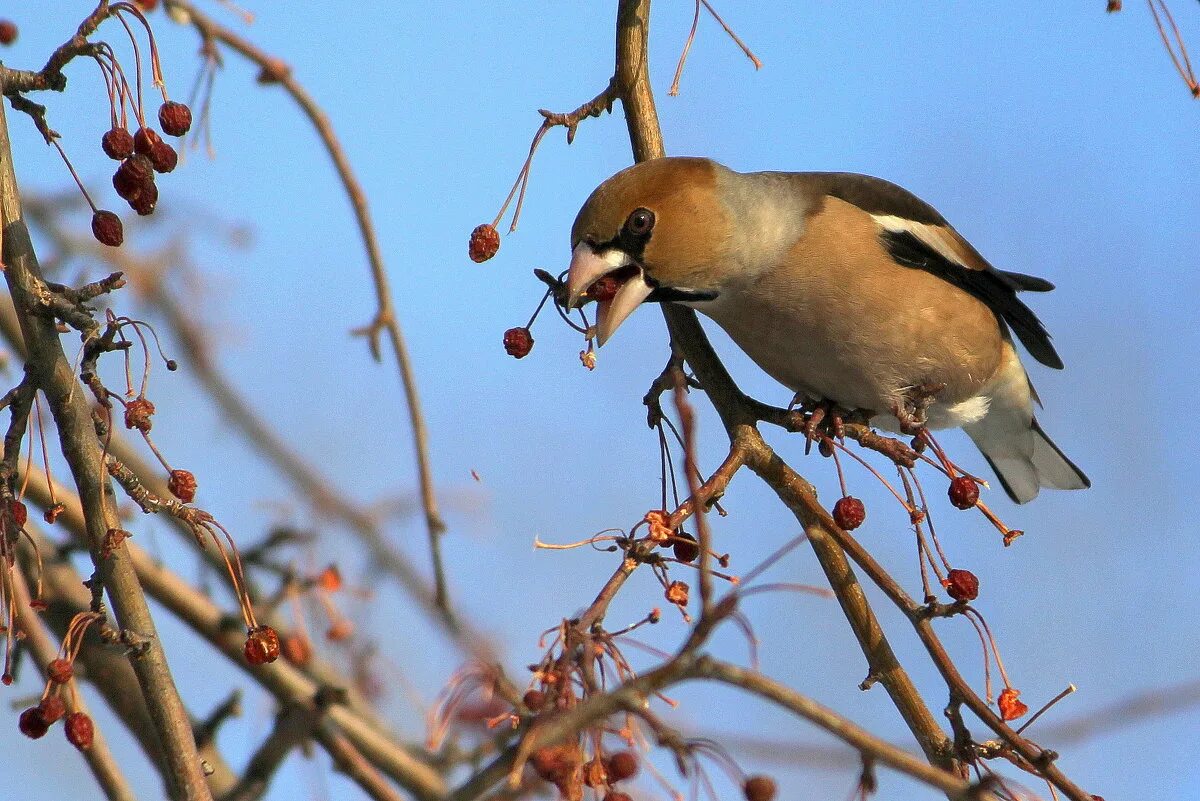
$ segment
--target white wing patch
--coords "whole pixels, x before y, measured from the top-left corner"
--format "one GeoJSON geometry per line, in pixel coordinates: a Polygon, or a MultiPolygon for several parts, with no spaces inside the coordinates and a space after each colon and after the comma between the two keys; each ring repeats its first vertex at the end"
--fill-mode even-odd
{"type": "Polygon", "coordinates": [[[905,232],[911,233],[951,263],[969,268],[964,262],[959,248],[952,235],[944,226],[930,225],[891,215],[870,215],[882,229],[896,233],[905,232]]]}

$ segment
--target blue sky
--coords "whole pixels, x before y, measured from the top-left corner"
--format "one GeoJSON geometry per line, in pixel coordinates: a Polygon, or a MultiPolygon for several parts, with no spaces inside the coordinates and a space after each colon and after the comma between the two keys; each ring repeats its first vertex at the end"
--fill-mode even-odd
{"type": "MultiPolygon", "coordinates": [[[[1197,453],[1190,408],[1200,385],[1196,302],[1200,108],[1174,73],[1143,4],[1106,16],[1103,3],[877,4],[718,4],[718,9],[765,64],[757,73],[711,19],[703,17],[678,98],[666,94],[692,16],[690,3],[658,2],[652,24],[652,67],[668,152],[710,156],[736,169],[857,170],[897,181],[932,203],[998,267],[1048,277],[1058,291],[1030,299],[1068,366],[1060,373],[1031,364],[1047,430],[1094,480],[1088,493],[1049,493],[1020,509],[997,496],[992,505],[1028,535],[1008,550],[980,519],[942,509],[940,530],[954,561],[981,576],[981,608],[999,635],[1007,667],[1033,707],[1072,681],[1081,689],[1050,717],[1064,722],[1139,692],[1196,679],[1197,453]]],[[[585,121],[570,148],[552,131],[538,153],[520,227],[491,262],[477,266],[465,258],[468,231],[493,217],[523,161],[541,107],[567,111],[599,92],[612,70],[612,3],[411,3],[259,4],[247,35],[286,59],[333,119],[370,198],[429,419],[436,477],[451,526],[446,543],[452,590],[464,610],[495,629],[514,671],[537,657],[536,633],[586,605],[614,564],[609,554],[533,552],[533,536],[562,541],[636,522],[657,498],[657,448],[639,400],[668,355],[661,314],[643,308],[601,352],[594,374],[579,367],[577,336],[547,315],[537,323],[534,354],[516,363],[499,347],[503,329],[524,323],[540,295],[532,268],[565,269],[569,226],[588,191],[631,159],[619,116],[585,121]]],[[[161,184],[160,210],[195,230],[191,251],[203,278],[194,310],[212,329],[223,366],[270,419],[363,503],[412,499],[413,471],[398,379],[346,334],[373,314],[370,281],[347,204],[314,135],[280,91],[256,86],[255,71],[231,56],[217,83],[213,113],[216,160],[194,154],[161,184]],[[250,231],[249,247],[230,247],[230,229],[250,231]]],[[[204,502],[249,543],[280,519],[313,523],[307,508],[213,413],[200,409],[185,364],[177,377],[157,378],[157,441],[198,474],[204,502]]],[[[761,596],[746,605],[760,640],[764,670],[901,743],[906,733],[881,690],[857,691],[865,666],[835,603],[791,594],[761,596]]],[[[1190,799],[1200,790],[1192,746],[1200,727],[1187,711],[1124,726],[1062,749],[1066,773],[1104,798],[1190,799]]],[[[375,600],[353,610],[380,634],[395,694],[387,709],[399,730],[417,737],[422,723],[407,687],[427,703],[458,658],[397,593],[377,581],[375,600]]],[[[749,474],[735,479],[714,535],[743,572],[798,532],[794,521],[749,474]]],[[[42,99],[82,175],[114,205],[98,140],[107,122],[93,66],[78,63],[67,95],[42,99]]],[[[690,728],[824,744],[822,735],[755,702],[691,686],[675,719],[690,728]]],[[[874,512],[858,535],[912,592],[919,586],[905,522],[862,473],[851,472],[852,486],[874,512]]],[[[23,38],[2,56],[8,66],[36,66],[91,7],[86,3],[50,2],[41,22],[14,8],[23,38]]],[[[0,726],[0,749],[37,771],[39,796],[88,782],[76,760],[0,726]]],[[[60,190],[69,177],[26,122],[9,113],[26,191],[60,190]]],[[[853,785],[852,771],[787,768],[745,760],[778,773],[786,798],[843,797],[853,785]]],[[[185,98],[195,67],[195,37],[157,17],[172,95],[185,98]]],[[[902,622],[878,601],[898,652],[937,711],[945,694],[902,622]]],[[[179,679],[189,703],[201,714],[243,678],[218,664],[179,679]]],[[[222,734],[230,754],[247,754],[270,725],[269,703],[251,696],[245,717],[222,734]]],[[[714,330],[714,340],[743,388],[779,404],[788,397],[714,330]]],[[[782,455],[836,499],[831,465],[804,457],[798,439],[767,431],[782,455]]],[[[662,601],[646,575],[629,585],[609,619],[621,626],[662,601]]],[[[960,619],[938,627],[970,677],[981,680],[975,636],[960,619]]],[[[802,547],[772,571],[777,581],[821,583],[816,561],[802,547]]],[[[724,437],[699,395],[702,466],[719,462],[724,437]]],[[[424,565],[423,531],[414,517],[391,521],[395,543],[424,565]]],[[[313,770],[293,759],[270,798],[303,797],[313,770]]],[[[201,645],[168,623],[175,664],[208,664],[201,645]]],[[[1200,5],[1174,3],[1183,34],[1200,49],[1200,5]]],[[[333,527],[325,544],[354,576],[364,566],[333,527]]],[[[670,614],[646,639],[672,649],[685,630],[670,614]]],[[[114,736],[131,772],[151,796],[155,783],[128,744],[114,736]]],[[[935,797],[884,772],[884,798],[935,797]]],[[[942,438],[967,465],[987,470],[963,436],[942,438]]],[[[728,634],[714,648],[742,660],[744,644],[728,634]]],[[[336,775],[328,780],[333,798],[357,797],[336,775]]],[[[159,234],[130,227],[127,242],[155,242],[159,234]]]]}

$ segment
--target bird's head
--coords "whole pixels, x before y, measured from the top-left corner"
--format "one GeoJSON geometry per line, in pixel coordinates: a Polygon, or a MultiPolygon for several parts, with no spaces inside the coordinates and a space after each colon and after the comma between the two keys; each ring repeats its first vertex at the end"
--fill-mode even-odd
{"type": "Polygon", "coordinates": [[[597,297],[597,340],[602,346],[619,326],[642,302],[681,302],[713,300],[719,292],[720,265],[730,232],[729,213],[720,200],[719,184],[724,167],[700,158],[667,158],[638,163],[609,178],[592,193],[576,217],[571,236],[572,255],[567,282],[569,308],[575,306],[590,294],[597,297]],[[612,297],[588,291],[605,277],[611,277],[620,286],[612,297]]]}

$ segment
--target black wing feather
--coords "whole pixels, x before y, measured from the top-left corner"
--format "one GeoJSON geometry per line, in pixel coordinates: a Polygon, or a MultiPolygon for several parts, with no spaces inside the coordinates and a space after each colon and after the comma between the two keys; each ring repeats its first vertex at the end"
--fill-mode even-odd
{"type": "Polygon", "coordinates": [[[1064,365],[1052,344],[1049,334],[1033,312],[1017,296],[1018,290],[1046,291],[1053,287],[1048,282],[1018,273],[1006,273],[992,269],[971,269],[947,259],[911,231],[897,231],[884,229],[881,234],[882,240],[892,257],[900,264],[929,272],[969,293],[982,301],[1007,323],[1030,354],[1040,362],[1055,369],[1062,369],[1064,365]]]}

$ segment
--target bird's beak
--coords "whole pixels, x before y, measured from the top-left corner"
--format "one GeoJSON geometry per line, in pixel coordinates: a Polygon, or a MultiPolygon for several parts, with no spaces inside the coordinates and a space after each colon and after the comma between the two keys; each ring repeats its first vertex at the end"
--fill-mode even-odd
{"type": "Polygon", "coordinates": [[[641,267],[624,252],[613,248],[599,255],[585,242],[581,242],[574,249],[567,277],[567,307],[572,308],[578,304],[587,290],[600,278],[624,268],[635,267],[637,271],[622,282],[615,296],[611,300],[597,301],[597,317],[596,332],[598,344],[603,346],[620,325],[652,293],[652,287],[646,282],[641,267]]]}

